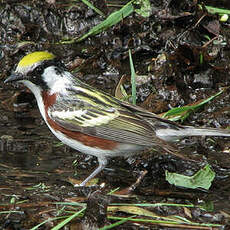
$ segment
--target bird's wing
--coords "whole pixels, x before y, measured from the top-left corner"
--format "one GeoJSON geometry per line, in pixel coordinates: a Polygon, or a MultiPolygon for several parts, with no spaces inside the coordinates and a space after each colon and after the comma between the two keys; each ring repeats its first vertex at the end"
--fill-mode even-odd
{"type": "Polygon", "coordinates": [[[138,116],[142,117],[147,120],[152,124],[152,128],[155,130],[161,128],[178,130],[185,129],[185,127],[173,121],[168,120],[160,117],[155,114],[148,111],[138,106],[135,106],[126,102],[121,102],[123,107],[124,107],[130,111],[132,111],[137,116],[138,116]]]}
{"type": "Polygon", "coordinates": [[[72,131],[81,132],[93,136],[124,143],[129,143],[146,146],[155,146],[158,139],[155,135],[155,132],[150,124],[144,119],[122,106],[118,100],[106,94],[96,91],[88,86],[83,85],[83,86],[71,89],[68,97],[59,98],[54,105],[49,108],[48,113],[51,119],[61,126],[72,131]]]}
{"type": "Polygon", "coordinates": [[[65,101],[62,103],[57,103],[50,107],[48,113],[51,119],[64,128],[72,131],[81,132],[88,135],[99,137],[104,139],[111,140],[124,143],[131,143],[139,145],[149,146],[153,145],[154,137],[154,132],[149,124],[145,121],[140,119],[133,114],[128,111],[124,110],[120,110],[116,108],[112,107],[106,108],[104,105],[103,108],[99,106],[94,106],[90,104],[84,103],[84,106],[80,108],[77,106],[73,107],[72,102],[65,101]]]}

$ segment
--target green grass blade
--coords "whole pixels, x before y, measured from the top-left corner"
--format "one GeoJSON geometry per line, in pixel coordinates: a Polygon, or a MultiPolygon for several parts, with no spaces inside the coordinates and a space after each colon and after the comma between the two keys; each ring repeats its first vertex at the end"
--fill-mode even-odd
{"type": "Polygon", "coordinates": [[[81,0],[81,1],[93,10],[97,13],[102,16],[105,16],[104,13],[97,8],[91,3],[87,0],[81,0]]]}
{"type": "Polygon", "coordinates": [[[52,230],[58,230],[65,226],[65,225],[78,216],[83,212],[87,209],[86,208],[82,208],[81,210],[77,212],[70,216],[60,223],[51,229],[52,230]]]}
{"type": "Polygon", "coordinates": [[[49,218],[41,223],[37,225],[30,229],[31,230],[35,230],[40,229],[38,228],[48,222],[56,220],[62,219],[66,218],[63,216],[61,217],[59,217],[49,218]]]}
{"type": "MultiPolygon", "coordinates": [[[[221,15],[226,14],[230,14],[230,10],[226,9],[218,8],[210,6],[206,6],[205,4],[205,7],[208,11],[209,13],[216,14],[216,13],[221,15]]],[[[199,5],[200,8],[203,8],[201,7],[203,6],[199,5]]]]}
{"type": "Polygon", "coordinates": [[[134,217],[136,216],[131,216],[133,217],[129,217],[121,219],[121,220],[110,225],[104,226],[105,227],[98,229],[101,230],[106,230],[111,229],[124,223],[130,220],[134,217]]]}
{"type": "MultiPolygon", "coordinates": [[[[174,225],[183,224],[181,225],[187,224],[180,221],[168,221],[160,220],[146,219],[134,218],[130,218],[129,221],[146,223],[161,224],[174,225]]],[[[190,226],[198,226],[203,227],[201,226],[214,227],[223,227],[223,225],[210,223],[202,223],[190,222],[188,226],[188,230],[190,226]]],[[[108,219],[115,220],[120,220],[124,219],[123,217],[113,216],[109,216],[108,219]]],[[[183,228],[185,227],[183,226],[182,226],[183,228]]],[[[194,227],[193,229],[195,229],[194,227]]]]}
{"type": "Polygon", "coordinates": [[[101,32],[106,30],[107,29],[116,24],[126,17],[130,15],[134,10],[134,8],[132,4],[133,1],[131,1],[129,2],[119,10],[111,14],[102,22],[94,27],[87,33],[82,36],[78,39],[75,41],[79,42],[85,39],[90,36],[95,35],[101,32]]]}
{"type": "Polygon", "coordinates": [[[169,118],[167,119],[175,121],[179,120],[183,120],[182,121],[186,119],[191,113],[198,109],[202,106],[209,102],[224,92],[226,90],[221,90],[221,91],[210,97],[204,100],[198,104],[189,106],[185,106],[176,108],[174,108],[170,110],[163,115],[164,118],[169,118]]]}
{"type": "Polygon", "coordinates": [[[133,63],[131,51],[129,48],[129,58],[131,73],[131,77],[132,93],[132,102],[135,106],[136,104],[136,75],[133,63]]]}
{"type": "Polygon", "coordinates": [[[11,210],[9,211],[0,211],[0,216],[2,214],[6,214],[17,213],[21,213],[21,211],[17,211],[11,210]]]}

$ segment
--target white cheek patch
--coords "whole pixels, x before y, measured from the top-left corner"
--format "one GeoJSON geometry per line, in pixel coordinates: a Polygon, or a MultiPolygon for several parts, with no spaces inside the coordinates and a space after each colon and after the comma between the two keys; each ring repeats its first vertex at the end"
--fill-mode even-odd
{"type": "Polygon", "coordinates": [[[66,88],[74,83],[71,80],[73,76],[68,72],[58,73],[56,71],[54,66],[50,66],[44,70],[44,72],[42,75],[43,79],[46,83],[49,88],[51,89],[50,92],[51,95],[56,93],[67,94],[67,92],[66,88]]]}
{"type": "Polygon", "coordinates": [[[50,95],[57,93],[66,94],[67,94],[66,85],[66,83],[64,79],[58,79],[60,80],[56,80],[52,85],[50,88],[51,89],[50,91],[50,95]]]}

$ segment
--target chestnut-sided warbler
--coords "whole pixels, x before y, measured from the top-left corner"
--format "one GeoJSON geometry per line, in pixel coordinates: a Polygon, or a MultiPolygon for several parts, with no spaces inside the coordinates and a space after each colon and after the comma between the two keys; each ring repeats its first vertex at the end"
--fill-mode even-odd
{"type": "Polygon", "coordinates": [[[107,94],[97,90],[82,82],[76,77],[66,70],[62,64],[58,62],[53,54],[45,51],[41,51],[31,53],[22,58],[18,64],[16,70],[5,82],[18,82],[22,83],[32,91],[36,98],[40,112],[47,125],[54,135],[65,144],[83,153],[92,155],[98,157],[99,165],[79,186],[83,186],[105,168],[108,159],[112,157],[121,156],[126,157],[152,147],[161,149],[173,154],[177,155],[177,151],[167,142],[173,140],[186,136],[198,136],[202,135],[219,136],[230,136],[230,130],[223,130],[207,128],[196,128],[188,126],[183,126],[159,117],[141,108],[119,100],[107,94]]]}

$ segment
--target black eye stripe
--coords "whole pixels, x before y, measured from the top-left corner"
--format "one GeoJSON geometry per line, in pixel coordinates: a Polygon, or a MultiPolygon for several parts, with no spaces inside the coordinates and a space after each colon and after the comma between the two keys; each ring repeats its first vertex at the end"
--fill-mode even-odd
{"type": "Polygon", "coordinates": [[[41,75],[44,71],[44,69],[48,67],[53,65],[57,65],[55,59],[53,60],[49,60],[45,61],[40,64],[35,68],[31,71],[26,74],[29,76],[41,76],[41,75]]]}
{"type": "Polygon", "coordinates": [[[37,66],[34,70],[30,71],[27,75],[34,76],[38,76],[42,74],[44,70],[44,67],[39,65],[40,66],[37,66]]]}

